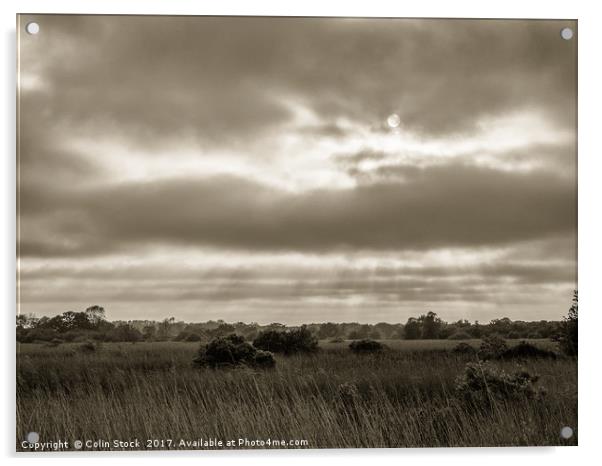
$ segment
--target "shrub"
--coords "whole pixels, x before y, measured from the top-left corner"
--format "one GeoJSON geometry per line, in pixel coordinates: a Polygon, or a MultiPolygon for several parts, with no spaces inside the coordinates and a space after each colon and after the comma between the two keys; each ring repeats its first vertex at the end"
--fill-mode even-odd
{"type": "Polygon", "coordinates": [[[514,346],[507,349],[500,357],[504,359],[525,358],[543,358],[556,359],[557,355],[552,351],[540,348],[525,341],[521,341],[520,343],[514,346]]]}
{"type": "Polygon", "coordinates": [[[266,368],[275,366],[275,362],[271,353],[266,351],[258,351],[255,347],[248,343],[240,336],[235,334],[232,334],[225,337],[217,337],[203,347],[200,348],[194,362],[197,366],[214,368],[243,365],[266,368]]]}
{"type": "Polygon", "coordinates": [[[281,353],[284,352],[285,341],[284,334],[286,332],[282,332],[273,330],[267,330],[263,332],[260,332],[258,336],[254,339],[253,344],[255,347],[264,350],[277,353],[281,353]]]}
{"type": "Polygon", "coordinates": [[[494,335],[490,336],[484,337],[479,350],[479,356],[483,359],[495,359],[501,357],[505,352],[508,348],[504,339],[494,335]]]}
{"type": "Polygon", "coordinates": [[[308,328],[305,325],[297,329],[293,329],[285,332],[284,345],[283,353],[287,355],[302,352],[309,353],[317,351],[318,347],[318,340],[308,328]]]}
{"type": "Polygon", "coordinates": [[[459,330],[455,332],[448,337],[448,339],[453,340],[467,340],[472,338],[471,335],[464,331],[459,330]]]}
{"type": "Polygon", "coordinates": [[[471,345],[467,343],[463,342],[458,344],[454,347],[452,351],[457,354],[468,354],[473,355],[477,353],[477,350],[471,345]]]}
{"type": "Polygon", "coordinates": [[[488,363],[480,363],[466,363],[464,373],[456,379],[456,389],[457,393],[469,401],[488,404],[495,401],[513,399],[528,398],[532,398],[542,393],[542,390],[535,387],[538,377],[531,374],[525,370],[520,371],[510,374],[488,363]]]}
{"type": "Polygon", "coordinates": [[[318,347],[318,340],[306,326],[282,332],[271,330],[260,333],[257,338],[253,341],[253,345],[257,348],[267,351],[289,355],[297,353],[308,353],[317,351],[318,347]]]}
{"type": "Polygon", "coordinates": [[[349,345],[350,350],[355,353],[369,353],[380,352],[384,349],[384,345],[377,341],[369,339],[363,339],[361,340],[352,341],[349,345]]]}
{"type": "Polygon", "coordinates": [[[340,337],[335,337],[328,341],[331,343],[343,343],[344,341],[344,339],[340,337]]]}
{"type": "Polygon", "coordinates": [[[272,352],[261,350],[256,350],[254,358],[254,366],[262,368],[271,368],[275,366],[275,360],[272,352]]]}

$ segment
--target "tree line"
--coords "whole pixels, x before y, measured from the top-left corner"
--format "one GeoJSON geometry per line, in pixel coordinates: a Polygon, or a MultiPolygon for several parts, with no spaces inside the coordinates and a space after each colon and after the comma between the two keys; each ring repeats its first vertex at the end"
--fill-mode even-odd
{"type": "MultiPolygon", "coordinates": [[[[299,328],[278,323],[263,325],[242,322],[228,323],[222,320],[193,323],[177,321],[172,317],[159,321],[146,320],[108,321],[103,306],[94,305],[81,312],[69,311],[53,317],[37,317],[33,315],[17,315],[16,334],[17,341],[25,343],[56,341],[83,341],[90,340],[114,342],[163,341],[206,341],[234,333],[250,341],[254,340],[262,331],[282,331],[299,328]]],[[[345,323],[314,323],[303,326],[320,340],[401,339],[413,340],[420,339],[453,339],[458,340],[496,336],[512,339],[527,338],[555,338],[561,333],[564,325],[564,321],[514,321],[506,317],[483,323],[464,320],[445,322],[433,311],[414,317],[410,317],[404,324],[380,322],[375,324],[345,323]]]]}

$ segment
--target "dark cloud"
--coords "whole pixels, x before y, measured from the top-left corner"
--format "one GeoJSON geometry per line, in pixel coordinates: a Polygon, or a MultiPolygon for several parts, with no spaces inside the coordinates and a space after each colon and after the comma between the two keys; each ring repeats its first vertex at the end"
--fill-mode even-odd
{"type": "Polygon", "coordinates": [[[181,179],[132,184],[81,192],[62,190],[31,198],[23,195],[22,210],[27,220],[28,213],[36,214],[44,228],[36,231],[32,228],[23,230],[21,250],[24,255],[89,254],[97,251],[110,252],[116,249],[151,243],[191,244],[246,249],[312,250],[323,251],[335,248],[392,249],[403,250],[498,244],[568,233],[576,227],[576,192],[570,180],[545,173],[525,174],[462,166],[448,166],[412,171],[412,177],[403,183],[367,185],[347,190],[318,190],[300,194],[281,192],[237,178],[181,179]],[[64,249],[51,240],[43,246],[53,232],[63,235],[64,249]],[[62,230],[56,232],[55,221],[62,230]]]}
{"type": "Polygon", "coordinates": [[[571,21],[406,20],[291,18],[254,18],[115,16],[47,16],[39,18],[44,27],[44,41],[53,51],[24,44],[28,60],[38,60],[37,70],[49,90],[36,94],[37,109],[50,109],[54,116],[78,125],[100,126],[139,144],[161,144],[164,139],[192,135],[204,144],[243,141],[245,135],[265,131],[287,120],[290,114],[279,98],[293,98],[310,107],[327,121],[344,116],[372,126],[394,111],[401,115],[403,126],[427,134],[471,132],[483,117],[502,114],[520,109],[538,109],[564,127],[572,127],[575,116],[576,41],[562,41],[558,32],[571,21]]]}
{"type": "MultiPolygon", "coordinates": [[[[51,264],[25,271],[23,277],[33,286],[53,279],[68,280],[78,279],[83,275],[89,280],[101,284],[110,282],[138,282],[154,286],[167,281],[172,285],[174,281],[192,286],[203,286],[208,287],[230,283],[251,285],[288,286],[297,284],[323,282],[340,289],[349,288],[358,291],[394,285],[398,283],[419,283],[424,289],[437,287],[429,279],[460,281],[464,284],[482,284],[513,283],[530,284],[573,283],[576,275],[576,264],[573,257],[552,263],[545,260],[547,254],[539,253],[534,257],[523,257],[515,259],[505,256],[495,261],[482,260],[468,265],[447,264],[443,265],[394,265],[358,266],[351,261],[346,265],[336,264],[317,266],[292,259],[274,264],[251,265],[199,264],[195,265],[167,264],[157,267],[155,263],[127,264],[104,266],[94,263],[58,265],[51,264]]],[[[556,238],[546,241],[546,248],[561,244],[568,250],[567,237],[559,244],[556,238]]],[[[369,257],[371,252],[366,252],[362,257],[369,257]]]]}

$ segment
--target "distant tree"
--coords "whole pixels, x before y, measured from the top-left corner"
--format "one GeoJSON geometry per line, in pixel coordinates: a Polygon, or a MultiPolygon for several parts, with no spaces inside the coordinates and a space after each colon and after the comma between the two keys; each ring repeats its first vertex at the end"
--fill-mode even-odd
{"type": "Polygon", "coordinates": [[[321,324],[318,333],[318,338],[321,339],[325,339],[332,338],[338,335],[338,326],[332,322],[329,322],[321,324]]]}
{"type": "Polygon", "coordinates": [[[470,334],[472,338],[481,338],[484,332],[483,331],[483,326],[479,323],[478,319],[473,325],[466,328],[466,332],[470,334]]]}
{"type": "Polygon", "coordinates": [[[266,326],[266,330],[271,330],[284,331],[286,330],[286,326],[285,325],[280,323],[274,322],[275,323],[270,323],[270,324],[266,326]]]}
{"type": "Polygon", "coordinates": [[[149,341],[154,339],[156,334],[156,326],[154,325],[147,325],[143,327],[142,335],[143,335],[144,340],[149,341]]]}
{"type": "Polygon", "coordinates": [[[92,328],[92,325],[84,312],[78,312],[68,311],[46,320],[39,319],[38,327],[52,329],[62,333],[73,330],[88,330],[92,328]]]}
{"type": "Polygon", "coordinates": [[[107,335],[107,339],[113,341],[130,342],[134,342],[141,341],[143,338],[142,333],[130,324],[120,324],[110,331],[107,335]]]}
{"type": "Polygon", "coordinates": [[[568,312],[568,315],[563,319],[560,336],[558,337],[560,347],[565,354],[572,356],[577,356],[578,352],[578,291],[574,290],[572,304],[568,312]]]}
{"type": "Polygon", "coordinates": [[[348,335],[348,338],[353,340],[358,339],[363,339],[368,338],[372,329],[370,325],[364,324],[359,325],[354,323],[355,327],[348,335]]]}
{"type": "Polygon", "coordinates": [[[488,327],[488,334],[507,335],[512,329],[512,321],[507,317],[503,317],[503,318],[491,320],[487,327],[488,327]]]}
{"type": "Polygon", "coordinates": [[[85,314],[88,320],[92,326],[97,326],[101,321],[105,320],[105,310],[102,306],[94,305],[89,307],[85,310],[85,314]]]}
{"type": "Polygon", "coordinates": [[[216,338],[226,336],[234,333],[236,329],[233,325],[226,323],[220,323],[217,328],[214,329],[209,331],[209,335],[213,338],[216,338]]]}
{"type": "Polygon", "coordinates": [[[456,328],[452,325],[448,324],[445,322],[441,322],[441,323],[438,334],[438,338],[441,339],[448,339],[454,332],[455,334],[456,328]]]}
{"type": "Polygon", "coordinates": [[[421,325],[419,321],[414,317],[410,317],[407,321],[404,328],[404,338],[408,340],[412,340],[420,338],[421,334],[421,325]]]}
{"type": "Polygon", "coordinates": [[[374,330],[378,331],[380,338],[386,339],[395,338],[396,332],[398,332],[398,327],[399,326],[383,322],[380,322],[374,325],[374,330]]]}
{"type": "Polygon", "coordinates": [[[38,324],[40,319],[36,318],[34,314],[20,314],[16,316],[16,326],[20,328],[27,329],[36,327],[38,324]]]}
{"type": "Polygon", "coordinates": [[[419,319],[422,323],[422,333],[421,335],[422,339],[435,339],[439,338],[439,333],[442,323],[441,319],[437,315],[436,313],[429,311],[426,315],[422,315],[419,319]]]}
{"type": "Polygon", "coordinates": [[[174,317],[164,319],[160,324],[159,322],[156,334],[156,338],[161,341],[164,341],[169,339],[171,335],[171,328],[175,321],[174,317]]]}

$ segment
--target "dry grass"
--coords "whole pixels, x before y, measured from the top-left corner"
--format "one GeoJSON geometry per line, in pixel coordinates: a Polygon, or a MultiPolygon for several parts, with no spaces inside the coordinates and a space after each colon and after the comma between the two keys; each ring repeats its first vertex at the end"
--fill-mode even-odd
{"type": "Polygon", "coordinates": [[[552,445],[576,444],[576,436],[569,440],[560,440],[559,431],[565,425],[577,427],[577,367],[574,359],[535,360],[519,363],[511,361],[495,363],[509,370],[524,368],[540,376],[547,393],[542,400],[517,400],[498,403],[493,409],[469,404],[454,394],[454,381],[471,357],[448,352],[458,341],[385,342],[391,349],[379,355],[354,355],[346,347],[346,343],[324,344],[323,350],[314,355],[278,357],[276,369],[267,371],[247,369],[215,370],[194,368],[191,362],[199,343],[175,343],[104,344],[101,349],[87,355],[77,350],[77,345],[62,345],[54,348],[31,344],[19,346],[17,362],[17,449],[28,431],[39,431],[41,440],[111,439],[240,439],[305,439],[311,448],[366,447],[552,445]]]}

